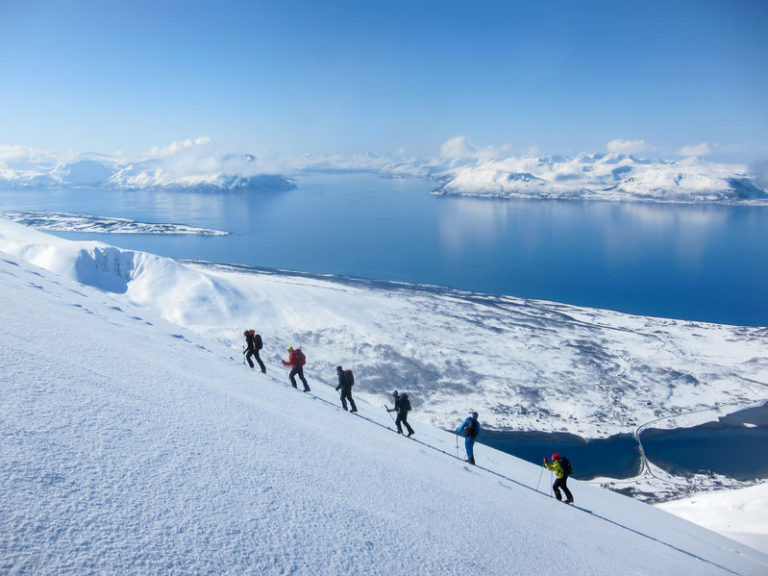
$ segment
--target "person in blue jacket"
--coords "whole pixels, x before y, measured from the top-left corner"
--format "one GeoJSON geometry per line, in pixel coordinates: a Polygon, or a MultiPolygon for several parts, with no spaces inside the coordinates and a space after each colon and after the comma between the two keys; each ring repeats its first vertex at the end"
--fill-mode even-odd
{"type": "Polygon", "coordinates": [[[477,421],[478,416],[477,412],[472,412],[464,421],[460,427],[456,430],[456,434],[465,436],[465,448],[467,456],[467,462],[475,466],[474,451],[474,445],[477,437],[480,431],[480,426],[478,420],[477,421]]]}

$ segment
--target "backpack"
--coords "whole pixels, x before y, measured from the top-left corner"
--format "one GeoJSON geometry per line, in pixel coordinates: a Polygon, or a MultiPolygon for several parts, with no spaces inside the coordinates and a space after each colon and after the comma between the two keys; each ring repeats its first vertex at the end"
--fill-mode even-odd
{"type": "Polygon", "coordinates": [[[465,427],[465,434],[467,438],[476,438],[478,433],[478,423],[474,418],[470,418],[467,423],[465,427]]]}
{"type": "Polygon", "coordinates": [[[351,387],[355,384],[353,373],[351,369],[346,369],[344,372],[344,376],[347,384],[351,387]]]}
{"type": "Polygon", "coordinates": [[[261,336],[258,334],[256,334],[254,340],[254,347],[256,350],[260,350],[263,348],[263,344],[261,336]]]}
{"type": "Polygon", "coordinates": [[[407,394],[401,394],[400,396],[401,410],[407,412],[411,410],[412,408],[407,394]]]}
{"type": "Polygon", "coordinates": [[[298,366],[302,367],[304,366],[306,362],[306,358],[304,354],[301,350],[302,349],[295,349],[294,352],[295,356],[298,366]]]}
{"type": "Polygon", "coordinates": [[[572,473],[572,467],[570,461],[565,456],[560,456],[559,460],[561,468],[563,472],[566,476],[570,476],[572,473]]]}

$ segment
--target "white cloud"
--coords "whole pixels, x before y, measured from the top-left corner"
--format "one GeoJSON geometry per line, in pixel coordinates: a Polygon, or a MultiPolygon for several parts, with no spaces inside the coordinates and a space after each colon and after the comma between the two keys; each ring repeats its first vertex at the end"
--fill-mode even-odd
{"type": "Polygon", "coordinates": [[[542,156],[543,152],[538,145],[533,145],[526,148],[523,152],[523,156],[527,158],[533,158],[542,156]]]}
{"type": "Polygon", "coordinates": [[[179,142],[174,141],[168,147],[154,147],[149,150],[149,156],[169,156],[174,155],[181,151],[188,150],[193,148],[207,145],[211,143],[211,138],[207,137],[199,137],[195,139],[189,139],[179,142]]]}
{"type": "Polygon", "coordinates": [[[695,145],[690,145],[684,146],[677,151],[679,155],[688,157],[691,156],[700,156],[707,155],[711,154],[711,147],[707,142],[703,142],[695,145]]]}
{"type": "Polygon", "coordinates": [[[631,140],[615,139],[608,142],[606,146],[609,153],[616,154],[635,154],[647,150],[648,146],[644,140],[631,140]]]}
{"type": "Polygon", "coordinates": [[[476,148],[472,142],[465,136],[457,136],[443,143],[441,147],[441,156],[447,158],[464,158],[474,156],[476,152],[476,148]]]}
{"type": "Polygon", "coordinates": [[[47,152],[18,145],[0,145],[0,163],[50,163],[55,161],[55,155],[47,152]]]}
{"type": "Polygon", "coordinates": [[[750,165],[750,171],[754,177],[756,183],[764,189],[768,191],[768,159],[762,159],[764,160],[759,160],[750,165]]]}

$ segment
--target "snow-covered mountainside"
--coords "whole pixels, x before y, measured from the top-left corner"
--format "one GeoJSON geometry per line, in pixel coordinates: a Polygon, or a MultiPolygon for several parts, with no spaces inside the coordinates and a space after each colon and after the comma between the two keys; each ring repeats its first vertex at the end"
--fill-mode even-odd
{"type": "MultiPolygon", "coordinates": [[[[591,574],[723,574],[762,575],[768,571],[768,556],[637,501],[582,483],[570,481],[580,510],[558,503],[547,494],[549,479],[540,468],[482,446],[475,468],[456,458],[455,436],[427,425],[418,407],[413,416],[414,440],[395,435],[378,393],[359,394],[359,416],[340,410],[332,376],[316,363],[308,365],[311,393],[291,389],[276,362],[275,335],[269,339],[268,375],[252,372],[241,363],[240,352],[221,342],[210,321],[228,312],[240,315],[239,328],[293,300],[283,319],[303,304],[329,303],[329,309],[314,312],[337,328],[354,314],[368,322],[357,288],[295,277],[277,277],[278,288],[259,299],[249,286],[240,291],[224,275],[210,274],[146,254],[128,253],[99,244],[59,242],[3,221],[0,261],[1,310],[0,467],[0,574],[54,574],[529,574],[548,573],[591,574]],[[162,318],[159,311],[187,324],[206,319],[209,326],[196,332],[162,318]]],[[[382,290],[375,304],[391,303],[390,314],[400,314],[398,292],[382,290]]],[[[424,293],[418,299],[439,298],[435,305],[454,311],[449,297],[424,293]]],[[[321,334],[301,342],[319,359],[321,334]]],[[[333,353],[334,361],[356,362],[341,349],[333,353]]],[[[291,324],[281,328],[284,342],[296,337],[291,324]]],[[[361,392],[370,388],[364,376],[355,386],[361,392]]]]}
{"type": "Polygon", "coordinates": [[[27,157],[0,159],[0,187],[13,188],[96,188],[106,190],[182,190],[202,192],[258,191],[276,191],[293,189],[295,185],[291,179],[279,174],[264,173],[252,165],[253,157],[249,155],[231,156],[201,160],[195,157],[171,158],[164,156],[147,158],[134,162],[102,155],[91,155],[65,160],[47,154],[31,161],[27,157]]]}
{"type": "Polygon", "coordinates": [[[442,182],[435,194],[507,198],[578,199],[671,202],[731,202],[768,203],[768,194],[749,174],[746,167],[708,162],[697,158],[688,158],[678,161],[652,161],[639,159],[628,155],[610,154],[604,155],[585,154],[572,157],[531,157],[476,161],[450,168],[440,175],[442,182]]]}
{"type": "Polygon", "coordinates": [[[705,420],[765,399],[768,380],[768,330],[633,316],[554,303],[390,283],[343,280],[291,273],[274,273],[177,261],[94,242],[71,242],[0,219],[0,249],[69,278],[123,294],[130,303],[147,306],[170,321],[228,346],[236,354],[241,350],[243,328],[254,327],[266,341],[264,355],[274,366],[289,345],[301,345],[309,357],[308,373],[316,378],[334,373],[336,364],[352,364],[365,384],[359,393],[373,403],[396,388],[409,390],[422,420],[450,430],[470,406],[483,413],[484,424],[495,429],[565,431],[587,438],[634,432],[638,426],[658,418],[678,416],[681,420],[667,419],[657,425],[676,426],[692,412],[705,420]]]}

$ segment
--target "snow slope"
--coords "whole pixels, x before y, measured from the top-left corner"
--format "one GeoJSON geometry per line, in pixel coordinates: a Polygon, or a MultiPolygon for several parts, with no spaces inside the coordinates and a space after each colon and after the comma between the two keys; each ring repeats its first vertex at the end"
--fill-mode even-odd
{"type": "MultiPolygon", "coordinates": [[[[70,266],[56,263],[64,247],[28,246],[17,250],[68,272],[61,276],[7,253],[0,255],[1,330],[0,447],[0,574],[516,574],[560,573],[566,564],[571,574],[766,574],[768,556],[644,504],[586,484],[571,482],[578,503],[593,513],[564,506],[546,495],[546,476],[538,490],[541,468],[481,446],[477,457],[484,468],[468,466],[455,457],[454,437],[413,418],[418,441],[394,435],[388,415],[374,402],[360,401],[360,417],[341,412],[329,376],[310,371],[311,395],[292,390],[272,361],[267,377],[247,370],[228,346],[162,319],[151,307],[68,278],[70,266]]],[[[132,255],[137,269],[154,261],[151,256],[132,255]]],[[[182,265],[166,263],[170,274],[185,275],[182,265]]],[[[3,227],[4,246],[14,243],[9,227],[3,227]]],[[[104,288],[91,268],[85,278],[104,288]]]]}
{"type": "Polygon", "coordinates": [[[768,551],[768,520],[765,513],[768,508],[768,483],[736,490],[732,490],[702,493],[690,498],[662,503],[657,505],[661,509],[703,526],[760,550],[768,551]]]}
{"type": "Polygon", "coordinates": [[[705,421],[765,399],[768,392],[768,330],[633,316],[546,302],[384,282],[361,282],[290,273],[283,274],[181,262],[94,242],[71,242],[0,219],[0,249],[67,277],[125,295],[129,302],[153,308],[159,316],[229,347],[234,355],[241,351],[243,328],[252,327],[265,339],[264,356],[274,365],[289,345],[302,345],[314,374],[333,375],[336,364],[351,364],[365,385],[359,393],[372,402],[396,388],[409,390],[422,419],[442,428],[453,429],[471,407],[479,411],[487,428],[567,432],[589,438],[634,432],[637,427],[663,417],[666,427],[687,419],[692,411],[705,421]]]}

